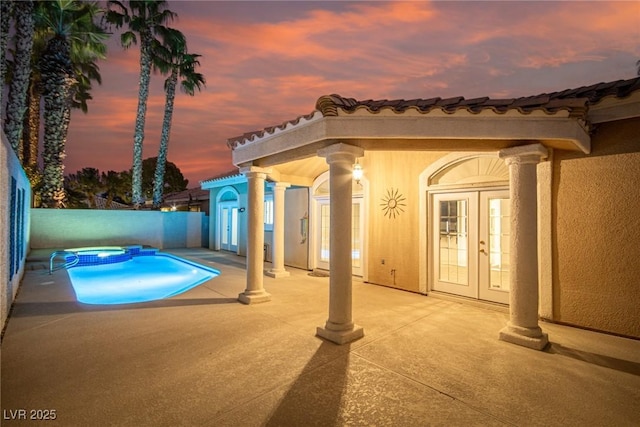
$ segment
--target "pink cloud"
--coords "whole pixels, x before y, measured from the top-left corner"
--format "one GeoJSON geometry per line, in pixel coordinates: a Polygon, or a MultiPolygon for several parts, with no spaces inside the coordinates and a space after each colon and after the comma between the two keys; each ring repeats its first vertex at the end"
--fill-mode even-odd
{"type": "MultiPolygon", "coordinates": [[[[592,83],[626,77],[612,59],[629,60],[630,70],[640,56],[640,2],[442,2],[412,1],[404,2],[331,2],[319,3],[257,2],[253,3],[173,2],[181,17],[173,25],[186,34],[191,52],[202,54],[200,70],[207,78],[207,87],[193,97],[177,94],[168,158],[179,166],[194,186],[198,181],[232,169],[226,139],[276,124],[311,112],[319,96],[332,93],[359,98],[404,98],[463,95],[467,97],[487,95],[503,97],[562,89],[577,84],[576,69],[582,69],[592,83]]],[[[88,115],[74,113],[70,132],[67,163],[69,171],[92,165],[102,170],[130,168],[138,84],[138,46],[124,52],[114,37],[107,61],[100,63],[104,84],[95,88],[88,115]]],[[[164,105],[163,76],[153,75],[147,118],[144,157],[156,156],[164,105]]]]}

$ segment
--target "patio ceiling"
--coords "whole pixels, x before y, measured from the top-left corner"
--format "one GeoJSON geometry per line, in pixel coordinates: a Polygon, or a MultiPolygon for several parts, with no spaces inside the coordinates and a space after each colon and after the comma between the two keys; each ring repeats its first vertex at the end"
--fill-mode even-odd
{"type": "Polygon", "coordinates": [[[330,168],[323,157],[312,156],[301,159],[293,160],[268,167],[271,169],[270,178],[276,181],[288,182],[293,185],[311,187],[315,178],[330,168]]]}

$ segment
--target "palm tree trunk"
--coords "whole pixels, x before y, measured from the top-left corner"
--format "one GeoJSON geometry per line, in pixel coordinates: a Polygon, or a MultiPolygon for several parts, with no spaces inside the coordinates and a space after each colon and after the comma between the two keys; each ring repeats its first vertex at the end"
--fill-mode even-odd
{"type": "Polygon", "coordinates": [[[164,188],[164,177],[168,151],[168,147],[174,106],[175,92],[178,75],[178,70],[174,67],[166,88],[166,99],[161,139],[154,178],[153,203],[154,208],[159,208],[162,201],[164,188]]]}
{"type": "Polygon", "coordinates": [[[27,168],[35,171],[37,167],[39,141],[40,119],[40,112],[41,98],[42,94],[40,88],[40,82],[36,79],[33,72],[30,81],[27,99],[28,107],[25,115],[23,129],[23,163],[27,168]]]}
{"type": "Polygon", "coordinates": [[[8,96],[8,101],[6,114],[5,133],[8,140],[21,162],[23,155],[21,141],[24,116],[27,108],[26,100],[31,70],[31,55],[33,43],[34,27],[34,6],[32,0],[17,2],[15,8],[16,46],[13,75],[8,96]]]}
{"type": "Polygon", "coordinates": [[[70,116],[71,88],[74,82],[73,74],[69,52],[70,48],[68,40],[61,36],[55,36],[48,43],[40,62],[43,85],[44,107],[44,148],[43,159],[44,163],[42,197],[43,207],[64,208],[66,196],[64,188],[64,167],[65,147],[70,116]]]}
{"type": "MultiPolygon", "coordinates": [[[[6,66],[5,55],[8,39],[10,24],[10,20],[14,5],[14,1],[2,1],[0,4],[0,106],[4,106],[3,90],[7,68],[6,66]]],[[[0,121],[2,120],[1,113],[0,115],[0,121]]]]}
{"type": "Polygon", "coordinates": [[[133,154],[132,181],[132,199],[135,209],[139,209],[144,202],[144,198],[142,192],[142,155],[147,102],[148,97],[152,62],[151,59],[151,35],[142,33],[141,36],[140,75],[139,84],[139,95],[135,127],[133,154]]]}

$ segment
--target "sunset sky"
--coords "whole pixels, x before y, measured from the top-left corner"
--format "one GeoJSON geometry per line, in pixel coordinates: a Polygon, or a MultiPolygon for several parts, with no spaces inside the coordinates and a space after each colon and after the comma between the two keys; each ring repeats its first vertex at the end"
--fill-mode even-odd
{"type": "MultiPolygon", "coordinates": [[[[459,96],[505,98],[533,95],[603,82],[636,77],[636,62],[640,57],[640,1],[610,2],[548,2],[420,1],[398,2],[362,1],[278,1],[170,1],[168,5],[180,17],[171,25],[186,34],[190,53],[202,54],[200,70],[207,80],[206,89],[192,97],[180,92],[176,99],[168,158],[178,166],[194,188],[203,180],[233,169],[227,139],[251,131],[275,125],[313,111],[317,98],[334,93],[358,99],[405,99],[459,96]]],[[[119,32],[110,39],[108,59],[99,63],[103,84],[94,88],[88,114],[73,111],[67,144],[66,173],[74,173],[84,167],[119,171],[131,168],[133,137],[138,92],[139,52],[137,45],[126,51],[119,46],[119,32]]],[[[143,158],[157,156],[165,98],[163,90],[164,76],[153,75],[148,106],[143,158]]]]}

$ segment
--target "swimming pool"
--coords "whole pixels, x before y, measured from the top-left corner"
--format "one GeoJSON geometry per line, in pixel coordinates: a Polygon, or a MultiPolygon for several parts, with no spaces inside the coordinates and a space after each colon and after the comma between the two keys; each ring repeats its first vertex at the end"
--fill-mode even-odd
{"type": "Polygon", "coordinates": [[[167,254],[154,253],[150,254],[129,256],[127,260],[105,263],[77,265],[67,269],[73,287],[78,301],[87,304],[123,304],[144,302],[167,298],[183,293],[206,281],[219,275],[220,271],[167,254]]]}

